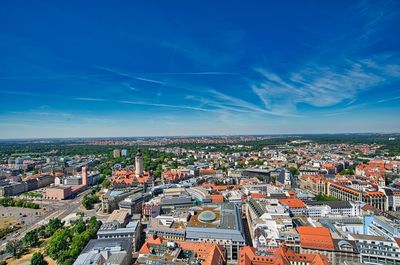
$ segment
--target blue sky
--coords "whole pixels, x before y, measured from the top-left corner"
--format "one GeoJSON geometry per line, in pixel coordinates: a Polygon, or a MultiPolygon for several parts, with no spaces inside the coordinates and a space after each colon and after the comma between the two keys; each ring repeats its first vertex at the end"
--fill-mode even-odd
{"type": "Polygon", "coordinates": [[[398,1],[151,1],[15,1],[0,2],[0,138],[39,137],[182,135],[230,134],[327,133],[344,132],[400,132],[400,5],[398,1]]]}

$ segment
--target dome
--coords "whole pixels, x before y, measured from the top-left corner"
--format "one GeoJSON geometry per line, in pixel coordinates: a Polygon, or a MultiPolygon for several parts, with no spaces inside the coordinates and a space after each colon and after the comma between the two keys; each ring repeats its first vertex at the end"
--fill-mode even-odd
{"type": "Polygon", "coordinates": [[[198,217],[198,220],[202,222],[211,222],[215,220],[217,216],[216,215],[214,212],[210,211],[203,211],[205,212],[201,212],[198,217]]]}

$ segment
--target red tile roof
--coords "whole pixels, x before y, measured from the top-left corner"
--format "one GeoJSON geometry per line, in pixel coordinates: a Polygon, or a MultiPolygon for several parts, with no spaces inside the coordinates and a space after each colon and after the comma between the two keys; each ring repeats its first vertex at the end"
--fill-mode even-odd
{"type": "Polygon", "coordinates": [[[257,256],[255,248],[247,246],[240,250],[238,265],[288,265],[296,263],[301,264],[305,263],[311,265],[328,265],[330,264],[326,256],[318,254],[299,254],[288,248],[284,247],[277,248],[268,250],[272,255],[261,256],[257,256]]]}
{"type": "Polygon", "coordinates": [[[322,227],[301,226],[296,228],[296,229],[300,236],[300,244],[302,248],[320,249],[325,250],[335,250],[332,237],[328,228],[322,227]]]}
{"type": "Polygon", "coordinates": [[[304,203],[304,202],[297,198],[282,198],[284,199],[279,199],[279,202],[286,205],[290,208],[304,208],[306,207],[304,203]]]}

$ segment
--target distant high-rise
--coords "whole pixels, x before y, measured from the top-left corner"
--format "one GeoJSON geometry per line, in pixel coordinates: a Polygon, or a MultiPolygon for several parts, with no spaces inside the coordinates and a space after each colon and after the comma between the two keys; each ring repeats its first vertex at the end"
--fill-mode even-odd
{"type": "Polygon", "coordinates": [[[128,156],[128,150],[124,149],[122,149],[121,152],[121,156],[126,157],[128,156]]]}
{"type": "Polygon", "coordinates": [[[117,149],[116,148],[113,152],[113,157],[116,158],[122,157],[121,156],[121,150],[117,149]]]}
{"type": "Polygon", "coordinates": [[[135,174],[138,176],[143,175],[144,168],[143,167],[143,159],[142,154],[140,150],[141,149],[139,149],[136,154],[135,161],[135,174]]]}

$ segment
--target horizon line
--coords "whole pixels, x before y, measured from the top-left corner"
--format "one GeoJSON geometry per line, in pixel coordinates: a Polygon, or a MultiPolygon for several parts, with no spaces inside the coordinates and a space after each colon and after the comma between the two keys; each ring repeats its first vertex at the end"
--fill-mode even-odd
{"type": "Polygon", "coordinates": [[[6,138],[0,138],[0,141],[25,140],[67,140],[90,139],[113,139],[136,138],[188,138],[211,137],[235,137],[248,136],[246,137],[255,136],[287,136],[324,135],[361,135],[376,134],[385,135],[396,134],[394,135],[400,134],[400,132],[335,132],[333,133],[322,132],[318,133],[284,133],[262,134],[203,134],[195,135],[197,134],[189,135],[169,135],[171,136],[163,135],[158,135],[136,136],[91,136],[57,137],[28,137],[6,138]]]}

